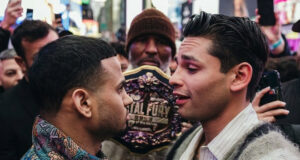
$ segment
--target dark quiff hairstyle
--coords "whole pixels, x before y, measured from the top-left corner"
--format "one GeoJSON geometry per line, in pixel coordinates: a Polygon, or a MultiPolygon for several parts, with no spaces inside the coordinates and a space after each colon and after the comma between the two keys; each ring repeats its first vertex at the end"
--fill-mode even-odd
{"type": "Polygon", "coordinates": [[[17,55],[21,57],[22,59],[26,61],[24,49],[22,45],[22,40],[25,40],[29,42],[33,42],[37,40],[41,39],[47,36],[50,30],[52,30],[55,32],[56,32],[54,28],[45,22],[38,20],[26,20],[15,29],[11,38],[13,46],[16,51],[17,55]]]}
{"type": "Polygon", "coordinates": [[[191,17],[184,30],[184,37],[201,37],[206,38],[212,41],[212,45],[208,51],[211,55],[219,59],[221,64],[220,72],[224,73],[228,72],[234,66],[243,62],[247,62],[251,65],[253,70],[253,74],[250,82],[248,86],[247,94],[246,98],[252,100],[255,94],[257,86],[263,71],[268,56],[269,50],[266,39],[259,27],[256,23],[247,18],[233,17],[229,17],[224,15],[214,14],[210,14],[202,12],[198,15],[194,15],[191,17]]]}
{"type": "Polygon", "coordinates": [[[94,91],[98,89],[99,82],[105,74],[103,72],[101,66],[101,60],[115,56],[116,54],[113,48],[106,42],[100,39],[77,36],[66,36],[48,44],[41,49],[36,57],[32,66],[29,71],[29,79],[30,85],[40,103],[40,111],[51,111],[56,113],[60,108],[63,98],[69,90],[77,87],[84,88],[90,91],[94,91]]]}

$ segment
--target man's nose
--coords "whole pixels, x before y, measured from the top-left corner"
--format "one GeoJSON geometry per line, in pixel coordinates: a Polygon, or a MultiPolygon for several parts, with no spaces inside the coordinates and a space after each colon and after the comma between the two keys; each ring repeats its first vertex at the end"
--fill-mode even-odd
{"type": "Polygon", "coordinates": [[[157,54],[158,51],[155,39],[153,38],[149,38],[146,44],[145,52],[148,54],[157,54]]]}
{"type": "Polygon", "coordinates": [[[133,103],[133,99],[126,93],[125,94],[124,105],[127,106],[133,103]]]}
{"type": "Polygon", "coordinates": [[[24,75],[22,71],[21,70],[17,72],[17,79],[18,81],[22,79],[24,75]]]}
{"type": "Polygon", "coordinates": [[[183,83],[181,79],[180,71],[181,70],[177,68],[171,77],[170,76],[169,83],[176,88],[177,87],[182,85],[183,83]]]}

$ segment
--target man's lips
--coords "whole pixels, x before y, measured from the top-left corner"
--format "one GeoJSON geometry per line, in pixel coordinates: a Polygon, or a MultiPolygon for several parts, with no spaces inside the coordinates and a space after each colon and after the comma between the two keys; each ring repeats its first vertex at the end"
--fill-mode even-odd
{"type": "Polygon", "coordinates": [[[176,103],[179,107],[180,106],[186,103],[190,98],[189,96],[176,92],[173,92],[173,96],[174,94],[177,98],[176,99],[176,103]]]}
{"type": "Polygon", "coordinates": [[[146,65],[156,66],[159,67],[159,63],[157,61],[153,60],[143,60],[139,62],[139,66],[146,65]]]}

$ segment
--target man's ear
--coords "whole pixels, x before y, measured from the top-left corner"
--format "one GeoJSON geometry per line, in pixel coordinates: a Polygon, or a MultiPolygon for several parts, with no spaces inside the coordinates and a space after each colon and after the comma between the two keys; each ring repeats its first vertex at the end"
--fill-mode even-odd
{"type": "Polygon", "coordinates": [[[244,62],[242,63],[241,63],[232,68],[232,72],[234,73],[234,76],[230,87],[231,91],[239,91],[245,88],[247,88],[249,83],[250,83],[252,76],[252,71],[253,73],[252,67],[249,63],[245,62],[244,62]]]}
{"type": "Polygon", "coordinates": [[[91,97],[89,93],[86,90],[82,89],[75,89],[72,94],[72,97],[73,103],[75,106],[78,112],[83,116],[87,118],[91,118],[92,114],[91,97]]]}
{"type": "Polygon", "coordinates": [[[19,56],[16,56],[15,59],[16,63],[20,66],[23,73],[27,72],[25,71],[27,70],[25,61],[19,56]]]}

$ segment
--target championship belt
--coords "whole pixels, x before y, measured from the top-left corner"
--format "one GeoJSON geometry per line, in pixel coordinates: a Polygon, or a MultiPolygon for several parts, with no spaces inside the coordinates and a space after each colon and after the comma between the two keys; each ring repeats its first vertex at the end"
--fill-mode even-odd
{"type": "Polygon", "coordinates": [[[158,149],[167,145],[177,137],[181,130],[181,118],[177,112],[178,108],[175,104],[175,97],[172,95],[173,89],[169,82],[169,76],[157,67],[145,65],[133,70],[124,73],[126,81],[125,89],[129,96],[133,99],[133,103],[127,107],[130,119],[129,120],[127,129],[123,135],[115,138],[113,138],[122,144],[132,152],[143,154],[150,152],[151,150],[158,149]]]}

